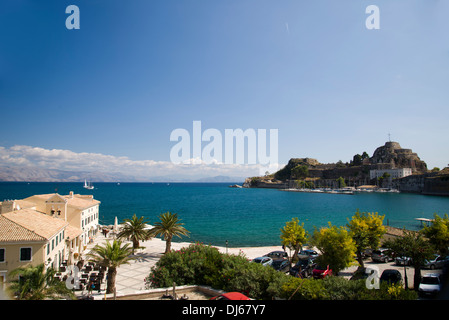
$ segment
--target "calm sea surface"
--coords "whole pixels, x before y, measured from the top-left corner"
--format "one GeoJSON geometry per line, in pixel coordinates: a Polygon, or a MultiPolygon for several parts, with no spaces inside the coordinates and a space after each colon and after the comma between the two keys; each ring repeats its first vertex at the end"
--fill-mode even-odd
{"type": "Polygon", "coordinates": [[[385,216],[384,224],[412,229],[420,228],[415,218],[432,218],[434,213],[441,215],[449,212],[449,197],[426,196],[414,194],[371,193],[350,195],[288,192],[271,189],[245,189],[229,188],[230,183],[148,183],[95,183],[95,190],[85,190],[82,183],[42,183],[0,182],[0,201],[7,199],[21,199],[32,195],[58,192],[64,195],[72,191],[81,194],[93,194],[95,199],[100,200],[100,223],[106,225],[113,224],[117,215],[119,222],[125,218],[129,218],[134,214],[148,218],[150,225],[157,220],[159,214],[168,211],[177,213],[191,233],[189,238],[178,239],[184,241],[198,241],[215,245],[224,246],[227,239],[230,247],[280,245],[280,229],[293,217],[298,217],[308,231],[313,231],[314,227],[327,226],[328,221],[335,225],[344,225],[357,210],[371,212],[377,212],[385,216]]]}

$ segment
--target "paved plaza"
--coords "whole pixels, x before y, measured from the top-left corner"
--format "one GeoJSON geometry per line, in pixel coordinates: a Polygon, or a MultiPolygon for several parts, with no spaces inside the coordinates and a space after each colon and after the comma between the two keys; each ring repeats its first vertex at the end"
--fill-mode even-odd
{"type": "MultiPolygon", "coordinates": [[[[154,239],[140,242],[140,246],[145,248],[137,250],[134,255],[135,259],[126,264],[121,265],[117,270],[116,285],[116,295],[120,296],[136,294],[148,292],[145,288],[145,279],[149,274],[152,268],[160,258],[165,250],[165,241],[155,237],[154,239]]],[[[268,247],[234,248],[216,247],[223,253],[237,254],[242,252],[250,259],[260,256],[275,250],[282,250],[281,246],[268,247]]],[[[98,244],[102,245],[107,241],[113,241],[113,237],[110,236],[106,238],[103,234],[99,233],[93,238],[93,242],[88,244],[86,251],[83,255],[85,256],[94,246],[98,244]]],[[[103,281],[100,292],[96,291],[91,292],[94,299],[104,299],[106,285],[106,281],[103,281]]],[[[178,250],[191,244],[184,242],[172,242],[171,250],[178,250]]],[[[87,294],[86,290],[77,293],[79,296],[87,294]]]]}

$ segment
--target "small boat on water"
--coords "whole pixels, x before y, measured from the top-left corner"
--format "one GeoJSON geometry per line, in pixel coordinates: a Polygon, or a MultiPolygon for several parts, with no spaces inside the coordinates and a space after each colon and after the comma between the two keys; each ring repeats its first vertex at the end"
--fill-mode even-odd
{"type": "Polygon", "coordinates": [[[95,188],[93,187],[95,186],[91,185],[90,181],[88,184],[86,180],[85,179],[84,186],[82,186],[86,189],[87,189],[91,190],[95,188]]]}

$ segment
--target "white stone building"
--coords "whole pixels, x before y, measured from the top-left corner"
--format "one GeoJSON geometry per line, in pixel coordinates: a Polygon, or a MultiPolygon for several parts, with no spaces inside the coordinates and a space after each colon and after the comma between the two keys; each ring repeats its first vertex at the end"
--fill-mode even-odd
{"type": "Polygon", "coordinates": [[[410,168],[399,168],[395,169],[382,169],[370,170],[370,179],[377,179],[381,177],[386,173],[390,174],[390,179],[402,178],[407,176],[412,175],[412,169],[410,168]]]}

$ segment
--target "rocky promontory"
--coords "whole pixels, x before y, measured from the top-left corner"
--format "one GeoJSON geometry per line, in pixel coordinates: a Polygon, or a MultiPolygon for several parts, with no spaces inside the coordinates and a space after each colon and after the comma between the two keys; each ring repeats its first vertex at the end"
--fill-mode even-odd
{"type": "Polygon", "coordinates": [[[365,185],[394,188],[404,192],[412,192],[428,194],[449,195],[449,169],[438,171],[429,171],[425,162],[419,158],[418,154],[409,149],[402,148],[398,142],[389,141],[376,149],[371,157],[365,152],[355,155],[351,161],[344,163],[340,161],[333,163],[324,164],[313,158],[291,158],[283,168],[272,174],[264,176],[247,178],[243,187],[268,188],[274,188],[281,189],[302,187],[309,188],[326,187],[335,188],[341,186],[343,180],[343,185],[354,187],[365,185]],[[384,179],[373,178],[369,173],[373,170],[389,170],[403,168],[411,168],[412,175],[406,177],[384,179]]]}

